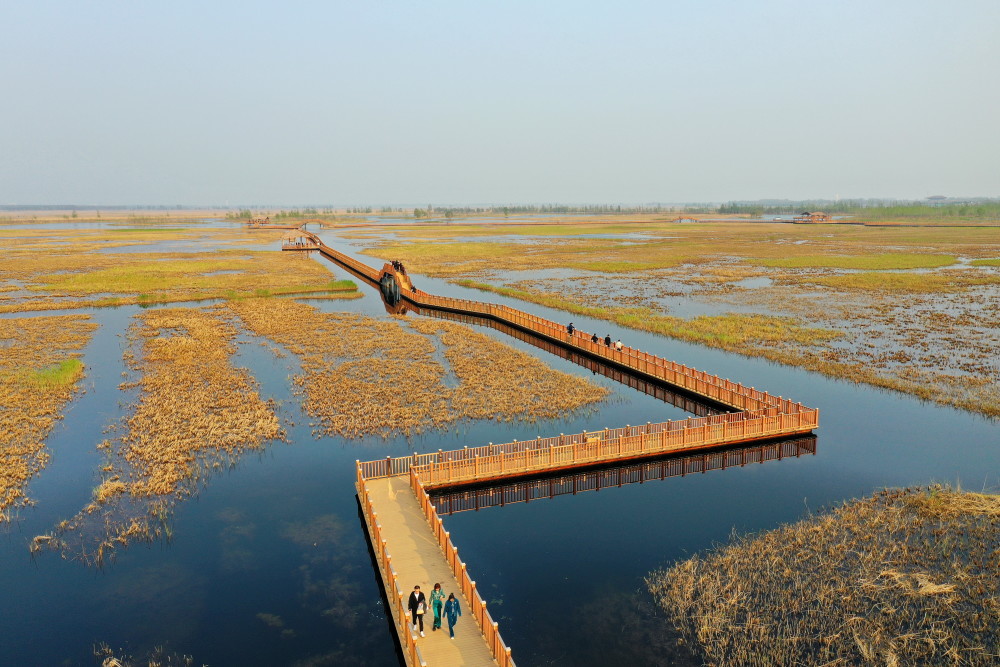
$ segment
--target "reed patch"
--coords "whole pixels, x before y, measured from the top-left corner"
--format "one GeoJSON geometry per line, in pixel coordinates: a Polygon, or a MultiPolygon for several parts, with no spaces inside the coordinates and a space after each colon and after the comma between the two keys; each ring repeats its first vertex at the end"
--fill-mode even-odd
{"type": "Polygon", "coordinates": [[[789,342],[801,344],[815,344],[839,338],[844,334],[835,330],[804,327],[794,318],[752,314],[729,314],[717,316],[703,316],[687,319],[665,315],[646,308],[583,306],[554,294],[538,293],[502,287],[466,280],[455,280],[456,284],[485,291],[497,293],[591,317],[602,319],[635,329],[645,330],[680,339],[749,354],[753,353],[752,346],[789,342]]]}
{"type": "Polygon", "coordinates": [[[399,320],[382,320],[350,314],[324,314],[305,304],[289,301],[244,300],[227,304],[248,329],[286,348],[301,359],[303,373],[293,379],[317,435],[336,435],[353,439],[373,434],[385,437],[395,434],[412,435],[444,427],[464,419],[494,419],[498,420],[554,418],[604,398],[608,391],[581,379],[554,370],[521,353],[461,325],[399,320]],[[439,358],[436,338],[440,334],[446,364],[439,358]],[[449,372],[457,378],[457,383],[448,384],[449,372]]]}
{"type": "Polygon", "coordinates": [[[868,272],[829,276],[809,276],[794,278],[785,278],[784,282],[797,282],[820,285],[841,290],[848,290],[893,293],[914,293],[923,294],[958,291],[972,287],[996,285],[1000,283],[1000,275],[970,275],[964,271],[952,271],[932,274],[912,273],[880,273],[868,272]]]}
{"type": "MultiPolygon", "coordinates": [[[[0,235],[7,234],[11,245],[0,259],[0,312],[18,312],[64,308],[101,307],[134,304],[142,305],[221,298],[243,298],[257,295],[314,294],[354,292],[357,284],[349,280],[334,280],[328,268],[301,253],[226,249],[216,249],[229,243],[242,244],[244,231],[221,229],[179,230],[170,228],[158,230],[0,230],[0,235]],[[204,242],[211,239],[213,252],[115,252],[126,243],[122,239],[152,243],[167,241],[204,242]]],[[[250,235],[255,242],[277,243],[281,234],[250,235]]]]}
{"type": "Polygon", "coordinates": [[[237,332],[218,312],[196,308],[163,308],[138,314],[128,332],[129,349],[124,353],[128,368],[139,377],[133,385],[139,389],[138,401],[123,422],[123,436],[97,445],[106,457],[91,503],[73,518],[57,526],[56,539],[35,539],[34,548],[46,545],[70,551],[87,562],[99,564],[131,540],[170,535],[168,519],[174,502],[192,494],[210,476],[234,463],[248,451],[261,450],[267,442],[283,436],[273,403],[262,400],[250,372],[231,364],[237,332]],[[77,543],[69,544],[70,535],[75,532],[77,543]]]}
{"type": "Polygon", "coordinates": [[[707,664],[740,666],[809,664],[966,665],[994,665],[1000,650],[1000,569],[1000,497],[935,487],[886,491],[760,535],[736,538],[729,546],[685,560],[648,576],[645,583],[674,626],[707,664]]]}
{"type": "Polygon", "coordinates": [[[775,258],[750,260],[762,266],[777,268],[832,268],[862,270],[893,270],[927,268],[938,268],[953,265],[958,259],[952,255],[904,253],[877,253],[866,255],[802,255],[783,258],[775,258]]]}
{"type": "Polygon", "coordinates": [[[78,390],[85,369],[79,355],[98,327],[88,316],[65,315],[40,317],[0,319],[0,396],[0,524],[11,519],[10,511],[32,502],[24,495],[28,481],[44,468],[50,457],[45,450],[44,441],[62,415],[62,411],[78,390]]]}
{"type": "Polygon", "coordinates": [[[549,219],[506,224],[490,219],[481,224],[395,226],[393,239],[374,243],[368,254],[402,259],[413,273],[449,277],[457,283],[586,316],[819,371],[837,377],[894,390],[989,415],[1000,415],[1000,393],[994,381],[1000,371],[1000,340],[993,335],[1000,323],[1000,298],[997,294],[1000,241],[996,227],[926,226],[794,225],[752,221],[675,224],[648,217],[610,216],[554,225],[549,219]],[[629,234],[618,238],[596,238],[601,234],[629,234]],[[483,236],[505,235],[491,243],[483,236]]]}

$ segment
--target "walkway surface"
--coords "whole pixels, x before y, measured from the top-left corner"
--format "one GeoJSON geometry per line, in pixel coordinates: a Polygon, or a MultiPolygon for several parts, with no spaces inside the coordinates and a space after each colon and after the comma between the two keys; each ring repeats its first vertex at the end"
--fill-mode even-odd
{"type": "Polygon", "coordinates": [[[425,662],[429,665],[482,667],[496,664],[487,643],[471,614],[471,603],[462,595],[460,586],[440,547],[410,486],[408,475],[371,480],[366,482],[372,504],[382,528],[383,537],[391,547],[393,565],[404,593],[412,590],[418,584],[429,602],[434,583],[441,583],[446,596],[453,592],[460,601],[463,613],[455,627],[456,639],[449,639],[446,618],[442,623],[442,631],[431,631],[433,615],[429,612],[425,621],[425,638],[417,638],[417,644],[425,662]]]}

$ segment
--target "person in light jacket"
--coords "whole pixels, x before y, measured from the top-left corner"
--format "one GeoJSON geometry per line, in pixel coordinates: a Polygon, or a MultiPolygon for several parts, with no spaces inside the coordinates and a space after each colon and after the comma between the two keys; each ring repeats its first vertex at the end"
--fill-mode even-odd
{"type": "Polygon", "coordinates": [[[454,639],[454,626],[457,622],[458,618],[462,614],[459,602],[451,592],[444,606],[444,613],[447,618],[449,626],[449,630],[451,639],[454,639]]]}

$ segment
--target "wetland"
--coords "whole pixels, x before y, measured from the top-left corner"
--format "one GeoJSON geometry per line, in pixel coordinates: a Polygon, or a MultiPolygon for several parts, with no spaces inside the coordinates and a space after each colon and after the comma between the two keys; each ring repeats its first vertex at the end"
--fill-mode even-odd
{"type": "MultiPolygon", "coordinates": [[[[38,221],[0,226],[10,250],[0,265],[1,362],[5,428],[3,547],[2,664],[100,664],[100,655],[186,655],[196,664],[399,665],[353,493],[354,461],[685,417],[684,409],[491,327],[388,313],[376,291],[310,253],[280,253],[281,231],[247,229],[220,216],[150,221],[38,221]]],[[[969,664],[984,664],[996,635],[996,582],[974,568],[996,556],[989,548],[941,578],[907,560],[927,541],[944,557],[955,551],[937,530],[955,519],[957,540],[995,546],[995,507],[983,499],[971,509],[940,483],[975,489],[998,487],[1000,428],[990,416],[997,394],[996,230],[898,230],[744,224],[679,225],[645,220],[545,220],[515,226],[461,219],[445,226],[376,219],[332,220],[317,232],[327,244],[371,264],[401,258],[419,288],[438,294],[505,303],[707,371],[797,399],[822,411],[816,452],[444,517],[519,665],[739,663],[738,646],[783,638],[781,624],[767,620],[796,577],[781,570],[759,577],[756,554],[784,549],[800,561],[811,534],[828,530],[819,572],[840,571],[836,539],[862,539],[842,517],[900,527],[913,540],[867,542],[866,599],[920,616],[931,604],[947,626],[954,610],[991,614],[964,639],[884,624],[847,603],[838,613],[861,618],[851,632],[814,650],[803,642],[783,644],[793,656],[915,656],[945,663],[953,648],[969,664]],[[760,587],[733,595],[717,577],[727,568],[760,587]],[[754,599],[759,618],[750,624],[734,601],[754,599]]],[[[818,599],[831,603],[852,582],[831,580],[818,599]]],[[[840,630],[816,626],[825,638],[840,630]]]]}

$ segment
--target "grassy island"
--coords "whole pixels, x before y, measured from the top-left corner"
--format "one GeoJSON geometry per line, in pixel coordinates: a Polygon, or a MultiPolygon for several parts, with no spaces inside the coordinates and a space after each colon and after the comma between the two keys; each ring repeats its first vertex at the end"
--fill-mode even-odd
{"type": "Polygon", "coordinates": [[[707,665],[990,665],[1000,657],[1000,496],[962,492],[940,487],[883,491],[763,534],[739,538],[724,548],[691,558],[647,577],[647,586],[677,632],[707,665]]]}

